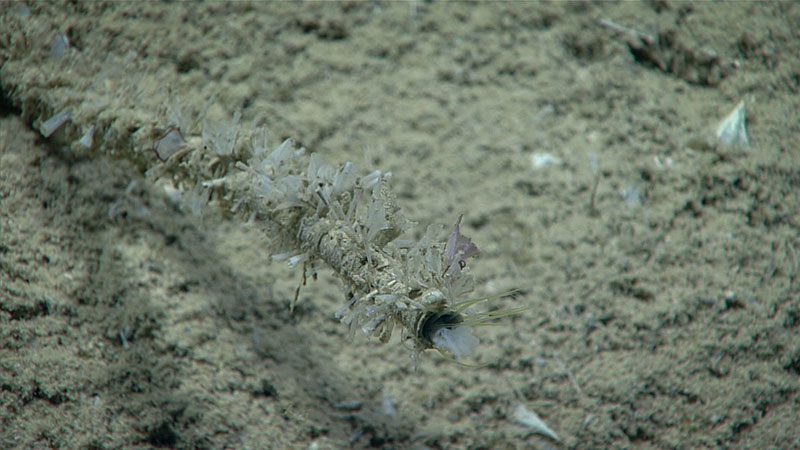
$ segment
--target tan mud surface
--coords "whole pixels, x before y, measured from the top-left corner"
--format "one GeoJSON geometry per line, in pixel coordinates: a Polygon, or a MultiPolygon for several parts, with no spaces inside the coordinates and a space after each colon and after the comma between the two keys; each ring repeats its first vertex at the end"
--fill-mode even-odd
{"type": "Polygon", "coordinates": [[[689,3],[658,1],[610,3],[237,3],[0,3],[0,315],[0,448],[703,448],[800,448],[800,237],[800,31],[800,7],[793,3],[689,3]],[[143,171],[156,163],[151,142],[170,126],[179,125],[187,138],[200,136],[204,124],[228,121],[239,111],[246,127],[267,127],[273,145],[288,137],[335,164],[353,160],[362,171],[389,170],[399,203],[419,237],[430,223],[450,225],[463,213],[463,230],[483,251],[472,267],[479,296],[520,289],[498,306],[532,308],[496,327],[479,328],[481,369],[465,369],[429,352],[417,368],[396,337],[387,345],[355,336],[333,317],[344,301],[339,283],[327,268],[302,289],[297,309],[288,311],[301,273],[271,261],[267,237],[209,205],[200,218],[143,171]],[[716,147],[711,136],[716,123],[744,99],[751,149],[716,147]],[[559,444],[512,420],[519,405],[537,413],[562,439],[559,444]],[[39,132],[45,120],[69,108],[72,119],[47,140],[39,132]],[[600,24],[603,19],[659,39],[648,45],[600,24]],[[92,125],[98,144],[89,152],[76,141],[92,125]],[[535,168],[531,160],[547,153],[553,164],[535,168]],[[61,53],[58,41],[63,33],[71,44],[61,53]]]}

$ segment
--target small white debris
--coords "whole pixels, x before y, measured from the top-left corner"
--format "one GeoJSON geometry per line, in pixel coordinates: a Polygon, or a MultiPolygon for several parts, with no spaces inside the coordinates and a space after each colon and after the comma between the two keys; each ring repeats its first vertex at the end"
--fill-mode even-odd
{"type": "Polygon", "coordinates": [[[300,255],[300,253],[292,252],[287,252],[283,253],[277,254],[271,256],[271,260],[274,262],[280,262],[285,261],[294,256],[299,255],[300,255]]]}
{"type": "Polygon", "coordinates": [[[67,109],[55,115],[40,125],[40,131],[42,135],[47,139],[69,120],[71,114],[71,110],[67,109]]]}
{"type": "Polygon", "coordinates": [[[381,410],[382,414],[389,416],[394,416],[396,413],[396,409],[393,401],[391,397],[388,392],[384,390],[382,397],[382,405],[381,410]]]}
{"type": "Polygon", "coordinates": [[[51,41],[50,48],[52,57],[57,60],[61,60],[66,54],[70,46],[70,42],[68,38],[65,34],[61,32],[57,32],[53,37],[51,41]]]}
{"type": "Polygon", "coordinates": [[[666,157],[662,159],[661,157],[657,155],[653,157],[654,166],[659,170],[668,169],[672,169],[675,165],[674,160],[670,157],[666,157]]]}
{"type": "Polygon", "coordinates": [[[130,347],[130,345],[127,339],[126,338],[125,333],[121,330],[120,329],[119,334],[120,340],[124,349],[129,349],[130,347]]]}
{"type": "Polygon", "coordinates": [[[637,185],[631,182],[627,181],[623,185],[622,189],[620,190],[620,194],[627,206],[632,207],[639,206],[641,203],[641,198],[642,196],[641,191],[637,185]]]}
{"type": "Polygon", "coordinates": [[[552,155],[548,153],[533,153],[531,156],[531,162],[534,168],[538,169],[539,168],[550,166],[559,166],[563,163],[561,159],[552,155]]]}
{"type": "Polygon", "coordinates": [[[359,400],[344,400],[331,405],[333,408],[348,411],[356,411],[362,409],[363,402],[359,400]]]}
{"type": "Polygon", "coordinates": [[[180,190],[169,184],[165,184],[163,187],[164,193],[167,199],[174,205],[180,205],[182,198],[182,194],[180,190]]]}
{"type": "Polygon", "coordinates": [[[91,149],[93,145],[93,141],[94,127],[92,126],[86,131],[79,141],[79,144],[88,149],[91,149]]]}
{"type": "Polygon", "coordinates": [[[557,434],[550,429],[540,418],[537,414],[531,411],[522,405],[518,405],[513,411],[511,415],[512,420],[521,425],[531,428],[533,432],[550,438],[558,442],[561,441],[557,434]]]}
{"type": "Polygon", "coordinates": [[[544,105],[536,114],[535,117],[534,122],[539,123],[543,122],[553,116],[556,112],[555,107],[551,104],[544,105]]]}
{"type": "Polygon", "coordinates": [[[721,121],[716,130],[716,135],[718,140],[723,146],[732,147],[738,147],[746,150],[750,145],[745,126],[745,101],[740,101],[730,114],[721,121]]]}

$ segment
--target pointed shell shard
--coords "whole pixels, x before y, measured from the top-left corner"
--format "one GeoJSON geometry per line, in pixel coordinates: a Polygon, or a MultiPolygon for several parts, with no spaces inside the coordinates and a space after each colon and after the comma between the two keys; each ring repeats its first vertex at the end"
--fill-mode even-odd
{"type": "Polygon", "coordinates": [[[67,109],[60,112],[47,120],[40,125],[40,132],[45,138],[49,138],[53,134],[70,119],[71,113],[71,109],[67,109]]]}
{"type": "Polygon", "coordinates": [[[91,149],[93,145],[94,126],[91,126],[82,136],[78,143],[84,147],[84,148],[91,149]]]}
{"type": "Polygon", "coordinates": [[[530,428],[533,432],[550,438],[560,443],[561,441],[557,434],[548,427],[536,413],[528,409],[522,405],[518,405],[513,411],[511,415],[512,420],[521,425],[530,428]]]}
{"type": "Polygon", "coordinates": [[[737,105],[720,123],[716,129],[716,136],[721,145],[728,147],[737,147],[743,149],[748,149],[750,145],[746,130],[745,121],[745,103],[742,99],[737,105]]]}

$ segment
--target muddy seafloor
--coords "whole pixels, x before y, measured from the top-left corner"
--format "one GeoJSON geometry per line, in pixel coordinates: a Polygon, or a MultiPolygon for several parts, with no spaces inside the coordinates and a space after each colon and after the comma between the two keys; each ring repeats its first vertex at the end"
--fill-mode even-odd
{"type": "Polygon", "coordinates": [[[4,97],[0,122],[0,447],[5,448],[800,448],[800,237],[800,123],[798,119],[800,64],[800,9],[794,3],[652,3],[237,3],[0,3],[0,79],[4,97]],[[344,303],[339,281],[323,266],[301,291],[297,308],[289,310],[301,272],[271,261],[269,238],[241,221],[223,217],[212,201],[199,216],[144,175],[143,159],[113,147],[82,153],[72,137],[97,122],[111,139],[140,139],[141,126],[175,121],[176,104],[185,135],[199,135],[204,124],[230,120],[238,110],[243,125],[268,128],[273,145],[288,137],[337,164],[352,160],[364,171],[391,171],[394,190],[417,239],[429,224],[451,225],[464,213],[463,231],[481,248],[481,256],[470,264],[478,296],[520,290],[496,307],[531,307],[497,326],[477,329],[479,370],[460,367],[429,351],[416,366],[396,336],[387,346],[349,332],[333,315],[344,303]],[[714,126],[744,99],[750,148],[718,146],[714,126]],[[562,439],[558,443],[515,421],[519,406],[534,412],[562,439]],[[40,133],[44,120],[69,107],[72,120],[46,140],[40,133]]]}

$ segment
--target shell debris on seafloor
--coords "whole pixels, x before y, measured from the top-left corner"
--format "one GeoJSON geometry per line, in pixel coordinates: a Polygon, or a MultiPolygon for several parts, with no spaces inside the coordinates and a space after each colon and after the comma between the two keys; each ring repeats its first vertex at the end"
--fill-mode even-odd
{"type": "Polygon", "coordinates": [[[745,101],[741,100],[737,105],[719,124],[716,129],[716,137],[720,144],[727,147],[736,147],[746,149],[750,147],[749,139],[747,135],[745,124],[745,101]]]}
{"type": "Polygon", "coordinates": [[[541,152],[536,152],[531,155],[530,159],[532,165],[534,169],[538,169],[551,166],[561,166],[564,162],[559,158],[549,153],[541,152]]]}
{"type": "Polygon", "coordinates": [[[558,442],[562,442],[558,435],[547,426],[537,414],[520,404],[512,411],[511,416],[512,420],[519,424],[530,428],[532,432],[548,437],[558,442]]]}

